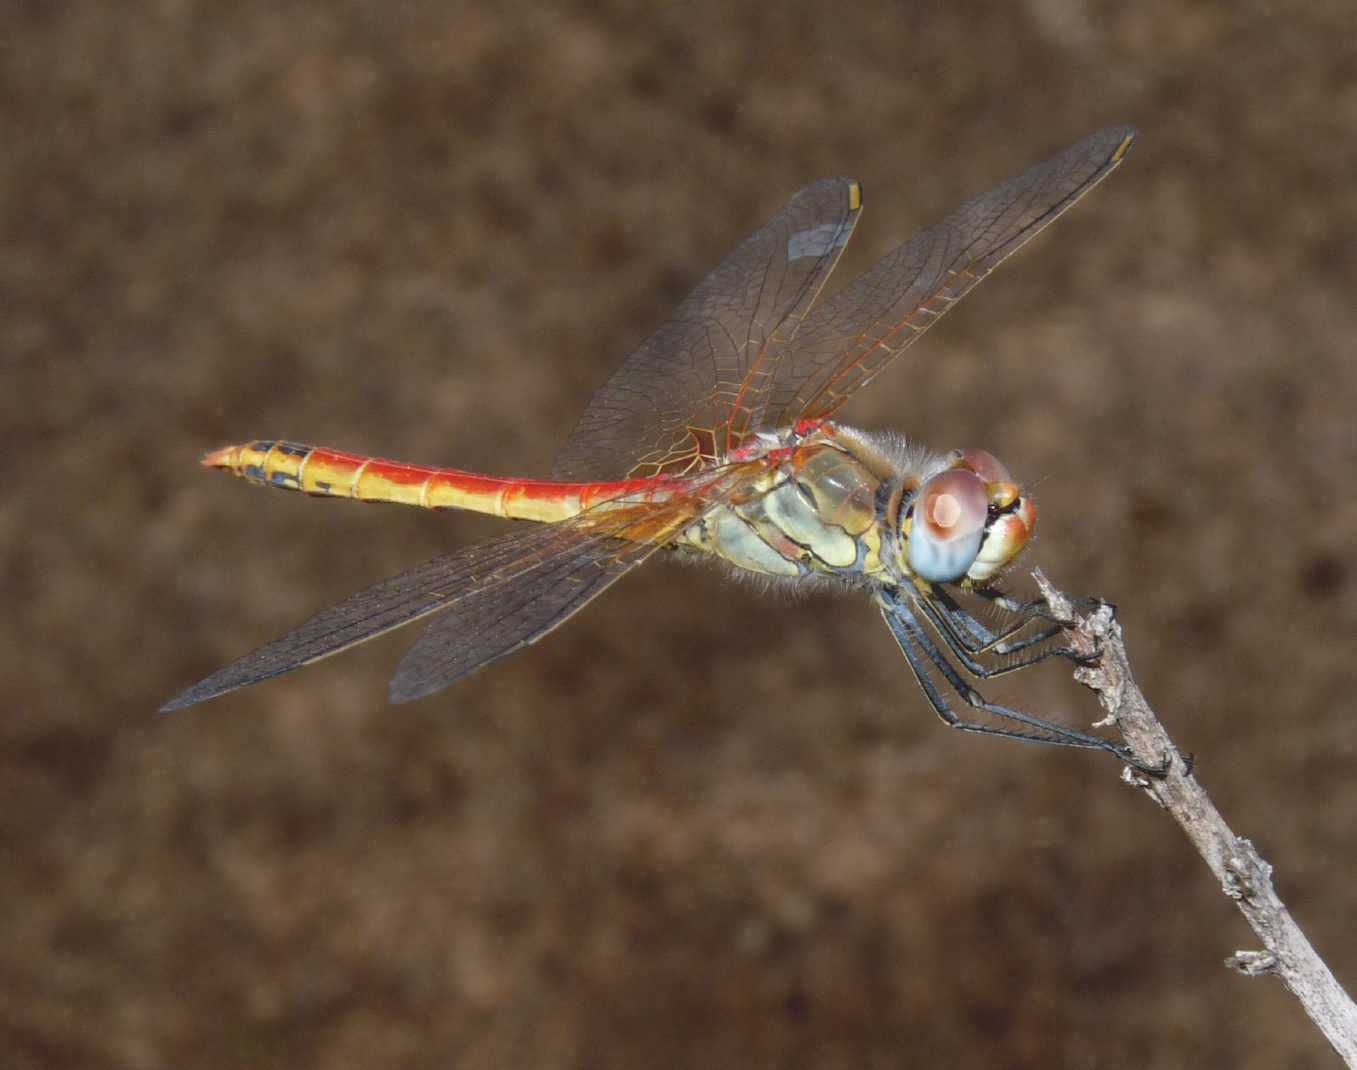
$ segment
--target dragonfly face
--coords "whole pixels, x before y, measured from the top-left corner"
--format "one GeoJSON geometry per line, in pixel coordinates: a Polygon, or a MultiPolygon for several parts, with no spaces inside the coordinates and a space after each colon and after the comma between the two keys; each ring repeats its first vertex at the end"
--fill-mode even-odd
{"type": "Polygon", "coordinates": [[[161,707],[178,709],[299,667],[419,619],[431,622],[395,672],[390,697],[399,702],[424,696],[541,638],[654,552],[675,547],[715,555],[738,567],[793,582],[819,578],[871,590],[936,713],[958,728],[1120,752],[1112,743],[985,702],[961,677],[924,626],[928,626],[968,673],[981,677],[1029,664],[1059,650],[1041,646],[1057,632],[1048,627],[1019,639],[1015,633],[1041,620],[1041,607],[1003,600],[991,586],[1031,537],[1036,509],[991,454],[969,449],[939,458],[833,425],[832,415],[997,266],[1105,178],[1123,160],[1135,136],[1130,127],[1113,127],[1096,133],[962,206],[942,222],[925,229],[825,302],[817,298],[860,218],[863,191],[851,178],[826,179],[807,186],[729,255],[597,392],[558,455],[552,481],[507,479],[266,440],[212,452],[203,461],[257,483],[320,495],[484,512],[541,525],[453,553],[372,586],[206,678],[161,707]],[[974,590],[1016,616],[1011,629],[992,633],[949,599],[939,584],[974,590]],[[1023,727],[981,727],[954,716],[930,674],[937,673],[968,705],[1023,727]],[[1036,650],[991,671],[980,658],[1036,650]]]}
{"type": "Polygon", "coordinates": [[[1032,535],[1036,516],[1035,502],[1023,493],[1000,462],[985,450],[969,449],[956,451],[946,469],[928,478],[903,505],[900,560],[910,574],[930,583],[947,583],[984,587],[995,581],[1018,556],[1032,535]]]}

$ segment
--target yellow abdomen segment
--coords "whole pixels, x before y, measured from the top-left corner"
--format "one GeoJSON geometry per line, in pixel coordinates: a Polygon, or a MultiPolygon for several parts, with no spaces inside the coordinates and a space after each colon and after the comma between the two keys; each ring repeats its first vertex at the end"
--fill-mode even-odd
{"type": "Polygon", "coordinates": [[[655,498],[654,481],[635,480],[612,483],[563,483],[490,477],[448,468],[420,466],[282,441],[260,440],[214,451],[203,457],[203,465],[224,469],[251,482],[316,495],[419,506],[432,509],[461,509],[513,519],[553,522],[567,519],[598,503],[639,494],[655,498]]]}

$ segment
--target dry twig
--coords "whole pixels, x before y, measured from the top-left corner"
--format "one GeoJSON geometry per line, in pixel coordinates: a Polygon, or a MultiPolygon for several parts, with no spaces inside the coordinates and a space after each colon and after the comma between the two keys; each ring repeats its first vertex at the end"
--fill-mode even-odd
{"type": "Polygon", "coordinates": [[[1033,574],[1056,620],[1070,630],[1075,650],[1097,656],[1096,662],[1076,669],[1075,678],[1095,691],[1108,716],[1103,724],[1117,724],[1132,752],[1148,766],[1167,761],[1170,768],[1162,779],[1151,779],[1126,768],[1123,775],[1127,782],[1138,785],[1175,818],[1262,942],[1263,950],[1239,951],[1225,960],[1225,965],[1249,976],[1278,975],[1349,1067],[1357,1068],[1357,1008],[1304,935],[1274,890],[1271,866],[1261,858],[1250,841],[1235,835],[1220,815],[1134,682],[1120,629],[1111,606],[1101,605],[1087,616],[1076,616],[1069,600],[1051,586],[1039,570],[1033,574]]]}

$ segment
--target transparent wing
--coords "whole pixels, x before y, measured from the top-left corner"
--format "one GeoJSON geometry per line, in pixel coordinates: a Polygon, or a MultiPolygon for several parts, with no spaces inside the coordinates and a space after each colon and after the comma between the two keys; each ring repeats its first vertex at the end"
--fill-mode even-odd
{"type": "Polygon", "coordinates": [[[826,418],[885,367],[991,271],[1084,196],[1122,162],[1136,135],[1130,126],[1116,126],[1094,133],[1052,158],[966,203],[943,221],[921,231],[840,292],[819,305],[807,315],[793,343],[773,361],[771,396],[766,410],[773,426],[788,426],[803,418],[826,418]]]}
{"type": "Polygon", "coordinates": [[[742,242],[679,306],[672,320],[636,350],[593,397],[556,459],[553,475],[559,479],[584,480],[690,473],[722,456],[753,429],[764,425],[771,354],[790,343],[847,243],[860,213],[860,187],[850,178],[817,181],[798,192],[769,223],[742,242]]]}
{"type": "Polygon", "coordinates": [[[461,677],[533,643],[561,624],[659,547],[654,544],[626,543],[612,537],[599,541],[587,539],[568,551],[558,546],[551,555],[503,582],[470,587],[447,603],[400,662],[390,687],[390,699],[395,702],[411,701],[440,690],[461,677]]]}
{"type": "Polygon", "coordinates": [[[162,705],[161,711],[174,711],[299,668],[435,613],[456,612],[437,633],[438,652],[456,669],[442,672],[431,663],[429,643],[420,642],[392,685],[394,697],[416,698],[534,640],[555,627],[665,543],[691,516],[681,507],[638,506],[600,514],[586,513],[572,520],[515,533],[438,558],[375,585],[318,614],[288,634],[238,659],[162,705]]]}

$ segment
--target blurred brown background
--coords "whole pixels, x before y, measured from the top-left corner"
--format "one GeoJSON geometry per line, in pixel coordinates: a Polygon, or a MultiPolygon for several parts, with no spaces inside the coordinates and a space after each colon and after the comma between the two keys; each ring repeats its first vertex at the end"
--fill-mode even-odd
{"type": "MultiPolygon", "coordinates": [[[[368,582],[503,528],[494,522],[270,494],[196,468],[204,449],[263,435],[510,474],[543,475],[590,392],[722,254],[810,178],[847,172],[864,180],[870,206],[842,278],[966,199],[1110,121],[1135,121],[1142,137],[1125,168],[990,281],[844,414],[936,445],[986,445],[1038,489],[1042,536],[1028,556],[1064,588],[1117,601],[1142,684],[1230,820],[1278,866],[1280,890],[1343,981],[1357,982],[1353,681],[1357,281],[1357,17],[1350,3],[665,4],[9,2],[0,31],[0,406],[4,612],[0,619],[0,1063],[7,1067],[1324,1067],[1336,1061],[1277,983],[1228,974],[1221,958],[1255,942],[1173,826],[1102,757],[949,734],[926,708],[878,616],[860,599],[767,597],[709,571],[650,565],[539,646],[426,702],[391,708],[384,687],[408,634],[171,718],[152,711],[179,688],[368,582]]],[[[995,694],[1087,724],[1097,706],[1054,664],[995,694]]]]}

